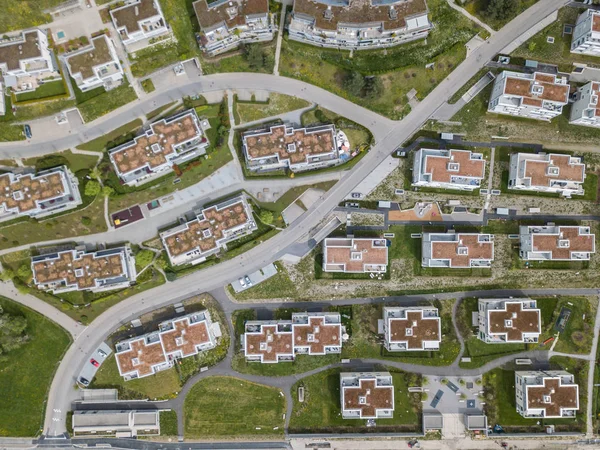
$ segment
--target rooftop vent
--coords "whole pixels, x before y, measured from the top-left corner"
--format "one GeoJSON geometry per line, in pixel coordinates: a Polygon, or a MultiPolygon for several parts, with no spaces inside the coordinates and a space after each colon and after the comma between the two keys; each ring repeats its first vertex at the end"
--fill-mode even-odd
{"type": "Polygon", "coordinates": [[[543,403],[550,404],[551,402],[551,396],[549,395],[544,395],[543,398],[543,403]]]}
{"type": "Polygon", "coordinates": [[[569,248],[570,246],[570,241],[567,239],[559,239],[557,245],[558,248],[569,248]]]}
{"type": "Polygon", "coordinates": [[[327,20],[331,20],[333,17],[333,11],[331,10],[331,6],[328,6],[326,10],[324,12],[324,18],[327,20]]]}
{"type": "Polygon", "coordinates": [[[457,249],[457,254],[463,256],[468,255],[468,247],[463,246],[459,246],[457,249]]]}
{"type": "Polygon", "coordinates": [[[544,90],[544,87],[538,84],[533,84],[531,88],[531,93],[538,96],[542,95],[544,90]]]}
{"type": "Polygon", "coordinates": [[[389,17],[391,20],[395,20],[398,18],[398,14],[397,9],[396,11],[393,5],[391,5],[389,11],[389,17]]]}
{"type": "Polygon", "coordinates": [[[447,170],[449,171],[458,172],[460,167],[459,163],[450,162],[449,164],[448,162],[447,170]]]}
{"type": "Polygon", "coordinates": [[[509,319],[506,319],[505,322],[505,327],[508,328],[512,328],[513,326],[513,321],[509,319]]]}

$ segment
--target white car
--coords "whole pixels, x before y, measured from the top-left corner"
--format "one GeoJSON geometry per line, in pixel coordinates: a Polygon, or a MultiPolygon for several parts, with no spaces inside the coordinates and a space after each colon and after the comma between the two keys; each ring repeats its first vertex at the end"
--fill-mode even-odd
{"type": "Polygon", "coordinates": [[[246,287],[246,283],[243,278],[244,277],[240,277],[238,280],[238,281],[240,284],[242,288],[246,287]]]}

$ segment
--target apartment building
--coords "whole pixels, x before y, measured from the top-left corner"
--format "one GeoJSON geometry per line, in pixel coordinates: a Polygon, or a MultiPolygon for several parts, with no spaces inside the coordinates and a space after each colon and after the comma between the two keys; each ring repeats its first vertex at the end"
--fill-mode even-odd
{"type": "Polygon", "coordinates": [[[393,418],[393,413],[395,408],[394,399],[394,389],[392,377],[389,372],[342,372],[340,375],[340,391],[342,414],[343,419],[384,419],[393,418]]]}
{"type": "Polygon", "coordinates": [[[598,104],[598,100],[600,93],[600,83],[591,81],[589,83],[577,89],[575,96],[575,100],[571,107],[570,124],[594,127],[600,127],[600,107],[598,104]]]}
{"type": "Polygon", "coordinates": [[[196,312],[160,323],[157,330],[116,344],[116,351],[115,355],[120,375],[127,381],[148,376],[173,366],[177,360],[193,356],[217,347],[217,338],[221,336],[219,323],[213,323],[208,309],[200,312],[196,312]]]}
{"type": "Polygon", "coordinates": [[[537,343],[541,332],[541,311],[537,307],[536,300],[525,298],[515,299],[478,299],[478,319],[479,329],[478,338],[487,343],[537,343]]]}
{"type": "Polygon", "coordinates": [[[567,105],[569,96],[570,87],[566,78],[544,73],[537,72],[532,74],[503,71],[495,80],[488,107],[489,112],[539,120],[549,121],[562,113],[563,106],[567,105]]]}
{"type": "Polygon", "coordinates": [[[482,154],[464,150],[419,149],[414,155],[412,186],[419,186],[437,188],[472,191],[479,188],[485,175],[485,161],[482,154]]]}
{"type": "Polygon", "coordinates": [[[158,1],[156,0],[135,0],[127,3],[123,6],[110,10],[111,19],[123,43],[127,47],[144,41],[145,45],[135,47],[138,50],[150,44],[150,40],[168,34],[169,30],[158,1]]]}
{"type": "Polygon", "coordinates": [[[86,436],[98,437],[102,436],[119,437],[156,436],[160,435],[160,410],[75,410],[72,416],[72,425],[73,435],[81,437],[86,436]]]}
{"type": "Polygon", "coordinates": [[[222,202],[218,204],[202,210],[195,219],[160,234],[164,246],[167,252],[172,265],[195,264],[202,262],[209,256],[227,249],[227,244],[253,232],[258,228],[253,216],[251,208],[244,196],[240,196],[222,202]]]}
{"type": "Polygon", "coordinates": [[[153,177],[158,176],[171,169],[174,164],[179,164],[205,154],[210,143],[204,131],[210,127],[208,120],[200,120],[195,111],[191,109],[168,118],[162,119],[151,124],[145,132],[133,140],[115,148],[110,151],[110,158],[116,173],[123,183],[130,186],[134,186],[148,181],[153,177]]]}
{"type": "Polygon", "coordinates": [[[294,0],[292,16],[288,27],[290,39],[322,47],[358,50],[390,47],[427,37],[429,32],[433,27],[428,17],[428,8],[425,0],[342,0],[333,2],[324,0],[294,0]]]}
{"type": "Polygon", "coordinates": [[[512,153],[510,157],[510,165],[508,189],[540,192],[557,193],[565,197],[570,197],[574,195],[584,195],[585,166],[581,158],[565,154],[541,153],[512,153]]]}
{"type": "Polygon", "coordinates": [[[248,321],[245,325],[245,332],[242,338],[242,345],[246,359],[248,362],[275,363],[289,361],[293,361],[298,354],[313,355],[341,354],[343,335],[343,327],[341,323],[341,317],[339,313],[323,313],[292,313],[292,320],[268,321],[248,321]]]}
{"type": "Polygon", "coordinates": [[[74,79],[77,86],[81,91],[87,91],[101,86],[108,90],[120,85],[124,76],[124,72],[116,52],[113,42],[105,34],[96,37],[91,40],[91,45],[84,48],[68,54],[64,56],[70,75],[74,79]]]}
{"type": "Polygon", "coordinates": [[[285,169],[297,172],[327,167],[339,164],[349,159],[349,143],[344,133],[336,130],[334,125],[329,125],[296,129],[291,126],[283,125],[278,125],[269,128],[245,132],[242,137],[243,148],[247,166],[251,170],[257,172],[285,169]]]}
{"type": "Polygon", "coordinates": [[[591,233],[590,227],[584,226],[557,226],[550,224],[546,226],[520,226],[520,257],[525,260],[530,261],[572,261],[589,260],[592,253],[595,253],[595,235],[591,233]]]}
{"type": "Polygon", "coordinates": [[[438,309],[433,307],[424,307],[412,306],[410,307],[384,307],[383,314],[384,346],[389,351],[424,351],[439,350],[441,341],[441,320],[439,316],[438,309]]]}
{"type": "Polygon", "coordinates": [[[78,185],[78,180],[73,173],[64,166],[46,170],[36,173],[14,173],[10,172],[0,175],[0,222],[24,216],[40,218],[75,208],[80,205],[82,201],[78,185]]]}
{"type": "Polygon", "coordinates": [[[91,252],[83,250],[67,250],[33,257],[31,264],[34,282],[38,289],[52,292],[56,294],[72,291],[86,291],[97,292],[127,288],[136,281],[135,257],[128,246],[91,252]]]}
{"type": "Polygon", "coordinates": [[[323,271],[328,272],[359,273],[383,273],[387,272],[388,256],[387,240],[383,238],[370,239],[354,238],[329,238],[324,240],[323,249],[324,253],[323,258],[323,271]]]}
{"type": "Polygon", "coordinates": [[[22,84],[30,82],[32,80],[17,80],[20,78],[41,78],[58,72],[54,64],[46,32],[35,28],[34,30],[24,31],[20,35],[1,40],[0,43],[0,73],[6,77],[14,77],[18,78],[10,83],[6,80],[7,86],[12,87],[16,87],[20,90],[29,90],[23,88],[22,84]]]}
{"type": "Polygon", "coordinates": [[[422,266],[432,268],[432,267],[455,268],[485,268],[490,267],[494,257],[494,239],[493,235],[487,234],[447,232],[448,233],[423,233],[422,242],[422,266]]]}
{"type": "Polygon", "coordinates": [[[600,56],[600,12],[592,9],[588,9],[578,16],[576,24],[573,30],[571,46],[571,53],[583,54],[593,56],[600,56]]]}
{"type": "Polygon", "coordinates": [[[274,20],[270,13],[268,0],[219,0],[209,3],[205,0],[198,0],[192,4],[201,29],[199,40],[202,50],[210,56],[214,56],[237,48],[242,44],[271,41],[276,30],[274,20]]]}
{"type": "Polygon", "coordinates": [[[573,375],[565,371],[516,371],[515,376],[515,386],[516,408],[517,412],[526,418],[538,419],[543,418],[574,418],[579,408],[579,390],[573,375]]]}

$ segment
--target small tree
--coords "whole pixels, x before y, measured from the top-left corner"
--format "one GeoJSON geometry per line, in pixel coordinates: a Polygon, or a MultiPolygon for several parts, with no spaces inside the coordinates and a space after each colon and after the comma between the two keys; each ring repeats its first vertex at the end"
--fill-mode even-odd
{"type": "Polygon", "coordinates": [[[259,216],[260,221],[264,223],[265,224],[269,225],[273,223],[274,217],[272,212],[267,210],[262,210],[259,216]]]}
{"type": "Polygon", "coordinates": [[[115,191],[114,190],[112,187],[108,186],[103,186],[102,190],[102,194],[106,197],[109,197],[113,195],[115,191]]]}
{"type": "Polygon", "coordinates": [[[357,71],[351,71],[344,81],[344,87],[347,91],[353,95],[357,96],[361,96],[365,83],[364,77],[357,71]]]}
{"type": "Polygon", "coordinates": [[[102,188],[99,182],[94,180],[91,180],[86,183],[84,193],[87,196],[94,197],[98,195],[100,193],[102,188]]]}
{"type": "Polygon", "coordinates": [[[365,90],[365,97],[371,99],[375,99],[379,98],[383,94],[384,90],[383,82],[380,76],[374,76],[366,79],[365,90]]]}
{"type": "Polygon", "coordinates": [[[507,20],[517,15],[518,9],[518,0],[489,0],[487,8],[485,14],[490,18],[494,20],[507,20]]]}
{"type": "Polygon", "coordinates": [[[19,347],[28,341],[29,337],[25,332],[27,325],[27,319],[22,316],[14,316],[4,313],[3,309],[0,306],[0,354],[8,352],[19,347]]]}
{"type": "Polygon", "coordinates": [[[265,61],[265,57],[264,53],[262,49],[259,45],[247,45],[244,49],[244,54],[249,66],[255,69],[260,69],[264,67],[265,61]]]}
{"type": "Polygon", "coordinates": [[[22,281],[27,282],[28,282],[32,275],[31,269],[30,265],[26,264],[24,264],[19,267],[17,271],[17,275],[22,281]]]}

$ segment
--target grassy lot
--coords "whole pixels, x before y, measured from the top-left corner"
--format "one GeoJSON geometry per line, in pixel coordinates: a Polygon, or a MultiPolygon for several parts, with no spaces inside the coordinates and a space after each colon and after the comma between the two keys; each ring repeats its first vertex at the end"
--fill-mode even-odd
{"type": "Polygon", "coordinates": [[[114,355],[111,355],[101,366],[90,386],[95,389],[108,388],[118,389],[120,399],[158,399],[173,398],[177,395],[173,394],[179,391],[182,387],[177,371],[172,369],[161,371],[153,375],[139,379],[126,381],[120,376],[114,355]]]}
{"type": "Polygon", "coordinates": [[[65,83],[62,79],[56,81],[48,82],[43,84],[34,91],[31,92],[19,93],[16,96],[17,102],[22,102],[38,100],[65,95],[67,94],[67,90],[65,84],[65,83]]]}
{"type": "Polygon", "coordinates": [[[487,7],[489,3],[489,0],[472,0],[464,6],[467,11],[486,23],[495,30],[498,30],[513,19],[539,0],[517,0],[518,6],[516,13],[504,19],[493,19],[486,14],[487,7]]]}
{"type": "Polygon", "coordinates": [[[412,89],[416,89],[418,98],[422,99],[465,58],[464,44],[478,32],[477,26],[461,14],[451,9],[445,0],[430,0],[428,4],[431,19],[435,26],[426,41],[419,41],[384,50],[355,51],[351,59],[349,52],[315,47],[283,39],[279,71],[283,75],[293,77],[314,84],[387,116],[396,119],[403,117],[409,110],[406,94],[412,89]],[[375,75],[381,78],[384,94],[374,97],[353,95],[344,88],[344,81],[351,71],[356,71],[364,75],[375,75]],[[425,64],[435,62],[434,69],[425,69],[425,64]]]}
{"type": "Polygon", "coordinates": [[[159,107],[146,114],[146,119],[151,120],[159,116],[164,112],[168,110],[174,106],[176,102],[173,102],[166,104],[159,107]]]}
{"type": "Polygon", "coordinates": [[[62,152],[39,157],[27,158],[22,160],[25,166],[38,167],[42,164],[42,165],[51,157],[58,156],[65,159],[66,164],[74,174],[83,170],[91,170],[96,165],[98,158],[90,155],[76,154],[69,150],[62,152]]]}
{"type": "Polygon", "coordinates": [[[0,305],[5,312],[12,315],[25,317],[28,324],[26,332],[30,339],[25,345],[1,356],[0,385],[0,394],[3,400],[0,404],[0,436],[25,437],[37,436],[41,431],[43,424],[46,398],[55,370],[71,341],[70,335],[53,322],[33,311],[7,299],[0,297],[0,305]]]}
{"type": "Polygon", "coordinates": [[[571,40],[572,34],[563,34],[563,29],[565,25],[575,25],[578,15],[583,9],[569,7],[565,7],[559,10],[557,20],[523,44],[512,53],[512,56],[520,58],[535,60],[558,65],[560,70],[570,72],[573,66],[573,62],[588,63],[597,64],[597,58],[584,55],[570,53],[571,40]],[[554,43],[547,43],[547,37],[554,37],[554,43]]]}
{"type": "Polygon", "coordinates": [[[156,89],[152,80],[151,78],[144,80],[141,83],[141,85],[144,91],[147,93],[153,92],[156,89]]]}
{"type": "Polygon", "coordinates": [[[398,361],[414,364],[437,366],[451,365],[458,355],[460,348],[452,323],[452,309],[454,301],[434,302],[439,311],[439,315],[442,319],[442,340],[439,351],[388,352],[382,345],[382,336],[377,334],[378,326],[378,320],[383,317],[383,305],[379,304],[359,305],[353,305],[351,315],[351,333],[349,341],[342,347],[342,358],[356,359],[369,358],[398,361]]]}
{"type": "Polygon", "coordinates": [[[257,43],[252,45],[260,46],[263,52],[263,59],[264,63],[262,67],[254,67],[249,65],[248,61],[241,51],[235,51],[226,53],[215,58],[211,58],[201,57],[201,63],[204,74],[209,74],[231,72],[250,72],[273,73],[275,59],[276,39],[267,43],[257,43]]]}
{"type": "Polygon", "coordinates": [[[10,142],[14,141],[25,140],[25,135],[23,130],[23,126],[19,125],[14,125],[0,122],[0,142],[10,142]]]}
{"type": "Polygon", "coordinates": [[[230,286],[228,287],[230,294],[234,295],[237,301],[242,301],[253,300],[259,298],[267,299],[276,298],[296,298],[298,291],[296,285],[292,282],[286,269],[281,263],[275,261],[275,265],[278,271],[278,274],[261,283],[254,286],[240,293],[234,293],[230,286]]]}
{"type": "Polygon", "coordinates": [[[80,145],[76,148],[83,150],[102,152],[110,146],[114,141],[121,140],[123,136],[132,137],[138,132],[142,125],[142,119],[136,119],[98,138],[80,145]]]}
{"type": "Polygon", "coordinates": [[[270,93],[268,103],[259,102],[255,103],[247,102],[237,102],[235,107],[242,123],[251,122],[265,118],[283,114],[287,112],[292,111],[309,106],[309,102],[296,97],[277,93],[270,93]]]}
{"type": "Polygon", "coordinates": [[[186,437],[193,439],[217,437],[234,438],[264,436],[283,436],[284,426],[285,399],[278,389],[254,383],[231,377],[215,377],[206,378],[198,382],[190,391],[185,399],[184,410],[185,432],[186,437]]]}
{"type": "Polygon", "coordinates": [[[551,320],[545,324],[545,338],[557,333],[553,328],[563,307],[571,310],[571,314],[564,331],[560,334],[554,350],[560,352],[578,354],[589,354],[592,345],[593,333],[597,304],[597,299],[593,297],[560,297],[554,310],[551,320]]]}
{"type": "Polygon", "coordinates": [[[110,91],[102,93],[93,97],[82,103],[77,102],[79,110],[83,118],[84,122],[90,122],[120,107],[137,99],[137,96],[134,90],[125,79],[121,85],[110,91]]]}
{"type": "Polygon", "coordinates": [[[38,26],[50,22],[53,18],[48,14],[44,13],[45,9],[54,7],[64,2],[64,0],[23,0],[15,2],[14,0],[0,0],[0,10],[2,13],[0,16],[0,33],[4,33],[16,30],[20,30],[38,26]]]}
{"type": "MultiPolygon", "coordinates": [[[[366,420],[356,419],[343,419],[341,415],[340,382],[339,375],[344,369],[338,368],[326,370],[302,379],[293,386],[292,393],[294,404],[289,426],[291,433],[363,432],[366,431],[366,420]],[[298,390],[300,386],[304,386],[304,403],[298,403],[298,390]]],[[[381,431],[390,431],[403,432],[420,430],[421,393],[409,394],[408,387],[421,385],[421,377],[417,374],[399,371],[392,369],[391,373],[393,378],[395,410],[392,419],[377,419],[377,429],[381,431]]],[[[384,367],[380,370],[389,370],[384,367]]]]}
{"type": "Polygon", "coordinates": [[[577,431],[585,428],[585,421],[587,381],[587,361],[577,360],[560,357],[553,357],[550,361],[554,369],[564,369],[575,375],[575,380],[579,385],[579,394],[580,406],[577,416],[573,419],[550,419],[540,420],[540,425],[536,425],[539,419],[524,418],[516,411],[515,392],[515,373],[511,370],[495,369],[483,375],[483,380],[486,403],[486,412],[489,423],[499,424],[503,426],[507,432],[541,432],[547,424],[555,424],[557,431],[577,431]]]}
{"type": "Polygon", "coordinates": [[[178,436],[178,430],[177,415],[176,411],[171,410],[167,411],[160,411],[160,428],[162,436],[178,436]]]}
{"type": "Polygon", "coordinates": [[[541,144],[550,149],[563,149],[570,144],[579,144],[588,145],[600,138],[600,130],[589,127],[578,126],[569,124],[570,104],[565,107],[562,114],[549,122],[497,114],[487,113],[488,101],[491,93],[492,85],[489,85],[468,104],[463,107],[451,120],[463,124],[458,126],[444,125],[431,121],[427,123],[426,129],[440,132],[445,131],[459,133],[465,133],[467,138],[473,140],[489,141],[492,136],[503,136],[513,141],[520,142],[541,144]]]}
{"type": "Polygon", "coordinates": [[[143,77],[162,68],[173,64],[180,60],[180,46],[174,42],[165,42],[138,51],[131,55],[132,64],[131,67],[132,72],[135,77],[143,77]]]}

